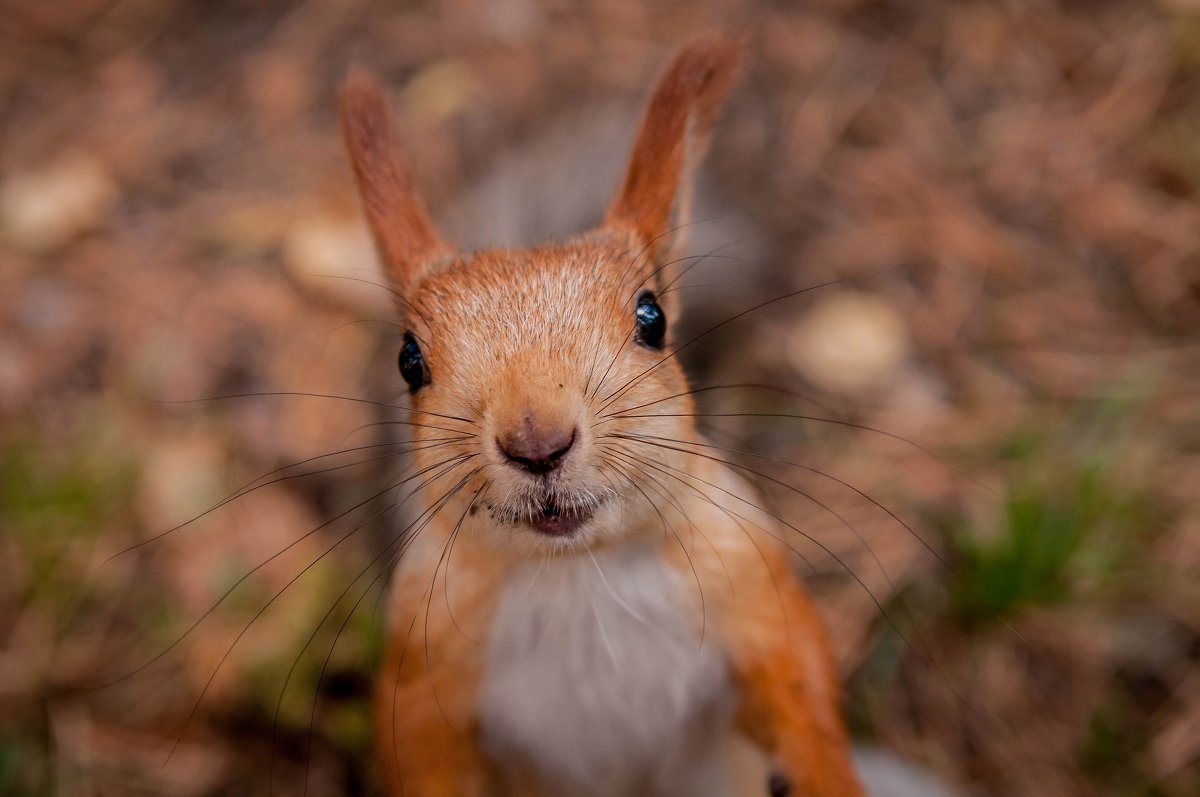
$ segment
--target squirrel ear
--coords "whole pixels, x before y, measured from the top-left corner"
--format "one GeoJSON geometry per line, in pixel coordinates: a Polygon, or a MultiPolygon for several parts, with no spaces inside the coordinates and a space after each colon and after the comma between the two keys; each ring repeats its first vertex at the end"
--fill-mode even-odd
{"type": "Polygon", "coordinates": [[[648,245],[667,232],[676,195],[680,195],[679,223],[686,223],[690,208],[691,172],[706,146],[711,125],[736,76],[739,47],[714,35],[691,42],[678,53],[658,82],[641,123],[624,183],[605,216],[605,227],[634,231],[642,242],[648,245]]]}
{"type": "Polygon", "coordinates": [[[394,141],[390,114],[382,91],[376,81],[365,72],[355,71],[344,81],[340,96],[340,120],[343,139],[351,161],[355,178],[369,225],[385,267],[396,288],[402,291],[413,283],[423,265],[432,259],[453,253],[452,248],[445,243],[429,216],[423,201],[414,191],[400,151],[394,141]]]}

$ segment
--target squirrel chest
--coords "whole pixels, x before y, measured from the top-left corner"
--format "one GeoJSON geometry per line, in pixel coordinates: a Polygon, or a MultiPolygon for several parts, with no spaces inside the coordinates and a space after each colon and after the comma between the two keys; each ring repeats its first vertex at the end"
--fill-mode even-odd
{"type": "Polygon", "coordinates": [[[525,768],[557,793],[618,795],[727,794],[714,752],[730,729],[733,695],[725,654],[713,637],[701,638],[697,584],[665,563],[655,546],[631,543],[617,549],[557,557],[518,568],[505,586],[491,624],[486,646],[486,668],[479,699],[483,743],[496,761],[525,768]]]}

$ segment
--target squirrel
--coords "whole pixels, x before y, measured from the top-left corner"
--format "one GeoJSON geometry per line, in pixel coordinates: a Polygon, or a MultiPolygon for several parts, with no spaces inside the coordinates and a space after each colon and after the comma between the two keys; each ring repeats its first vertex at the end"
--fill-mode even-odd
{"type": "Polygon", "coordinates": [[[752,486],[706,448],[694,425],[692,399],[670,332],[678,313],[672,236],[687,220],[690,176],[737,72],[738,46],[710,35],[680,49],[657,83],[640,124],[627,172],[600,226],[567,242],[528,249],[459,252],[441,236],[405,170],[382,89],[367,73],[353,72],[341,89],[341,129],[365,215],[394,294],[404,333],[397,366],[411,393],[419,508],[391,577],[387,650],[378,675],[374,709],[378,761],[390,793],[407,797],[511,795],[753,795],[827,797],[861,795],[839,706],[839,686],[827,632],[792,568],[781,522],[759,507],[752,486]]]}

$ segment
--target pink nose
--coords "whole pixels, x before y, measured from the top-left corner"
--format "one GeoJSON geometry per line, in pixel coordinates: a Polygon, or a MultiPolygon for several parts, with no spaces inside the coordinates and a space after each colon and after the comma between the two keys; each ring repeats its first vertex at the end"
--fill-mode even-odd
{"type": "Polygon", "coordinates": [[[575,443],[577,436],[577,428],[545,428],[538,425],[533,418],[527,416],[524,422],[518,429],[509,431],[497,438],[497,444],[500,450],[512,464],[533,474],[544,475],[556,469],[560,465],[575,443]]]}

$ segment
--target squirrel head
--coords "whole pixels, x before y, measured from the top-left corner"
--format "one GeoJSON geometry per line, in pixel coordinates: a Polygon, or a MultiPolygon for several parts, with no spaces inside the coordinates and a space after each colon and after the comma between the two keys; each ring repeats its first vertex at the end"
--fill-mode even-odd
{"type": "MultiPolygon", "coordinates": [[[[634,436],[694,441],[688,385],[671,347],[676,309],[672,288],[680,269],[672,259],[674,231],[688,223],[691,172],[707,141],[709,129],[736,73],[736,47],[717,38],[704,38],[681,49],[657,84],[642,120],[626,175],[600,226],[567,242],[526,249],[460,253],[442,237],[413,187],[395,143],[386,102],[378,85],[363,73],[352,74],[341,91],[341,127],[365,213],[397,302],[405,333],[398,364],[412,395],[418,470],[455,456],[468,458],[456,473],[472,474],[463,495],[492,522],[471,524],[496,529],[505,543],[537,547],[580,547],[621,536],[658,531],[661,516],[647,492],[658,482],[675,482],[670,469],[682,467],[657,448],[649,459],[626,444],[634,436]]],[[[447,475],[442,494],[462,476],[447,475]]]]}

